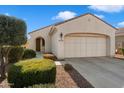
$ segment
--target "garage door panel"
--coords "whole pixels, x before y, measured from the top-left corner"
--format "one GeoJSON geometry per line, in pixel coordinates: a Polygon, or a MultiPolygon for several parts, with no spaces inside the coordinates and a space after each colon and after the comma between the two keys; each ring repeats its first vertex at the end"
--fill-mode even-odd
{"type": "Polygon", "coordinates": [[[89,57],[91,56],[91,51],[92,53],[91,46],[91,42],[92,44],[91,39],[89,36],[87,39],[86,37],[86,56],[89,57]]]}
{"type": "Polygon", "coordinates": [[[94,37],[87,37],[86,44],[86,56],[89,57],[93,57],[96,53],[96,38],[94,37]]]}
{"type": "Polygon", "coordinates": [[[91,57],[95,55],[96,53],[96,38],[92,37],[87,38],[88,41],[87,42],[87,56],[91,57]]]}
{"type": "Polygon", "coordinates": [[[102,56],[106,56],[106,38],[104,37],[88,37],[84,36],[86,37],[66,37],[64,42],[65,50],[65,56],[66,58],[75,57],[89,57],[102,56]]]}
{"type": "Polygon", "coordinates": [[[81,43],[80,41],[80,57],[85,57],[86,53],[86,46],[85,48],[86,39],[87,38],[84,37],[80,38],[81,43]]]}
{"type": "Polygon", "coordinates": [[[105,52],[106,48],[106,39],[104,38],[98,38],[97,43],[97,52],[98,56],[106,56],[106,50],[105,52]]]}
{"type": "Polygon", "coordinates": [[[80,37],[76,38],[75,39],[75,48],[74,46],[75,50],[74,53],[75,51],[75,56],[78,57],[80,57],[80,37]]]}

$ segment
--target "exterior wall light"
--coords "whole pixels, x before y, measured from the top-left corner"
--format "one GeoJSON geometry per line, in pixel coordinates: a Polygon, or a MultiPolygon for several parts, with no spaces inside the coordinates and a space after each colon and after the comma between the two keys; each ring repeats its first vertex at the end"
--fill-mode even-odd
{"type": "Polygon", "coordinates": [[[60,41],[64,41],[62,40],[63,36],[63,33],[61,31],[60,36],[60,41]]]}

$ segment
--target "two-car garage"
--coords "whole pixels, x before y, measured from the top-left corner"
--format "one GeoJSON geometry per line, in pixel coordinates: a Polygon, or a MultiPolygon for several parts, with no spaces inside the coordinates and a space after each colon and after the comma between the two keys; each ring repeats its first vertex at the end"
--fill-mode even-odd
{"type": "Polygon", "coordinates": [[[65,38],[64,43],[64,49],[65,47],[64,52],[65,58],[78,57],[94,57],[101,56],[105,56],[108,54],[106,53],[107,45],[106,43],[107,39],[106,40],[107,36],[94,34],[69,34],[71,35],[67,35],[65,38]]]}

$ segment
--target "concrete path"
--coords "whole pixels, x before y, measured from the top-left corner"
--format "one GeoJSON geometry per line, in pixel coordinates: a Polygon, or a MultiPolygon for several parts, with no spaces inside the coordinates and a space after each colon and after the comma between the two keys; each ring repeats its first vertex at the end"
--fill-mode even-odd
{"type": "Polygon", "coordinates": [[[57,65],[61,65],[63,64],[59,61],[55,61],[55,64],[57,65]]]}
{"type": "Polygon", "coordinates": [[[96,57],[91,58],[80,58],[66,59],[66,61],[61,61],[64,65],[64,63],[68,63],[72,64],[73,67],[85,78],[95,87],[98,88],[120,88],[124,87],[124,61],[119,59],[107,57],[96,57]]]}
{"type": "Polygon", "coordinates": [[[36,58],[43,58],[43,56],[42,52],[36,52],[36,58]]]}

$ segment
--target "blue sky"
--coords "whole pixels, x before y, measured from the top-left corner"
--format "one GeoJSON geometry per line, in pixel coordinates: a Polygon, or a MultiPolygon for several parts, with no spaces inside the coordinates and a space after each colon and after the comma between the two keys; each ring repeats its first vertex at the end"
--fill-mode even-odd
{"type": "Polygon", "coordinates": [[[3,6],[1,4],[0,9],[0,14],[4,14],[10,16],[16,16],[14,17],[20,18],[26,21],[28,29],[27,28],[28,32],[30,32],[32,31],[40,28],[57,22],[66,20],[74,17],[77,16],[82,15],[80,14],[90,13],[94,14],[107,22],[116,27],[124,27],[124,6],[118,5],[120,6],[114,5],[116,6],[107,6],[105,5],[101,6],[91,5],[93,6],[87,5],[78,5],[70,6],[72,5],[64,6],[66,5],[56,6],[48,6],[44,5],[38,6],[34,5],[36,6],[23,6],[25,5],[20,6],[16,5],[16,6],[11,5],[10,7],[9,5],[3,6]]]}

